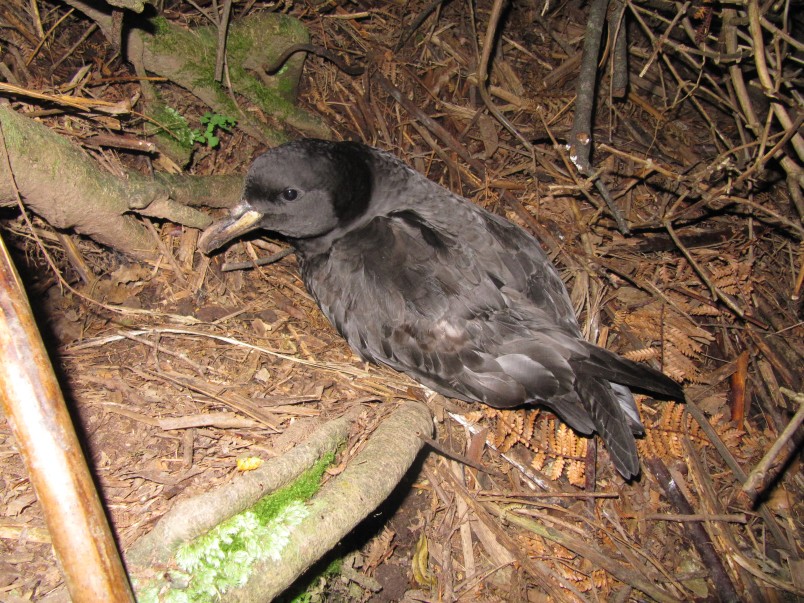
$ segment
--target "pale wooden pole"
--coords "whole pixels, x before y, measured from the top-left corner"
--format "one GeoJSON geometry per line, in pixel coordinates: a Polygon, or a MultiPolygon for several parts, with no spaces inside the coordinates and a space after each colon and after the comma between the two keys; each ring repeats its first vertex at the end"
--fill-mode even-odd
{"type": "Polygon", "coordinates": [[[61,392],[32,314],[28,299],[4,243],[0,237],[0,400],[42,508],[54,548],[73,603],[128,603],[134,600],[117,548],[85,460],[61,392]]]}

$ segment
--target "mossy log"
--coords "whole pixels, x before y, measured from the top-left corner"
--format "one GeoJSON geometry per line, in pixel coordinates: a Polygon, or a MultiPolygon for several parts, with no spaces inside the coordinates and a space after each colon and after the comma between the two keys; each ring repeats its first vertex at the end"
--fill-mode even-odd
{"type": "Polygon", "coordinates": [[[134,213],[169,220],[183,225],[201,229],[212,223],[209,216],[187,205],[206,205],[216,207],[229,207],[238,199],[242,186],[242,176],[203,177],[186,175],[164,175],[151,179],[136,173],[120,178],[100,169],[95,161],[70,140],[57,134],[42,124],[0,104],[0,206],[16,206],[18,191],[26,207],[57,229],[71,229],[109,247],[138,259],[154,259],[157,253],[157,243],[134,213]]]}
{"type": "Polygon", "coordinates": [[[224,601],[268,601],[276,597],[348,534],[388,497],[414,462],[424,442],[420,436],[430,436],[433,430],[432,417],[426,406],[417,402],[407,401],[385,418],[342,472],[328,481],[314,496],[305,502],[292,502],[280,520],[266,526],[253,524],[254,509],[264,501],[261,497],[289,484],[345,439],[351,419],[346,416],[326,424],[308,440],[282,456],[271,459],[254,472],[239,477],[223,487],[181,502],[162,518],[152,531],[128,549],[126,559],[138,598],[143,601],[177,601],[192,598],[199,588],[210,597],[224,601]],[[243,523],[249,537],[255,530],[261,534],[259,541],[245,544],[236,531],[243,523]],[[211,551],[211,561],[200,560],[201,551],[211,551]],[[224,527],[216,537],[221,521],[224,527]]]}

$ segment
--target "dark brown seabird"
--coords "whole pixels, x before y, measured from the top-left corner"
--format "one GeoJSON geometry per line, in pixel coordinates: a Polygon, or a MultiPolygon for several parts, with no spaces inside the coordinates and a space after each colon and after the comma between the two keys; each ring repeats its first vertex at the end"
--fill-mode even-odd
{"type": "Polygon", "coordinates": [[[232,210],[230,218],[212,225],[203,234],[197,246],[207,254],[236,237],[258,228],[284,235],[296,250],[303,280],[325,315],[362,359],[391,366],[443,395],[507,409],[529,403],[546,405],[581,434],[600,433],[619,473],[629,480],[640,472],[634,435],[643,431],[630,387],[683,401],[682,387],[659,371],[623,358],[583,340],[566,288],[536,239],[521,228],[430,181],[388,153],[357,143],[303,139],[274,148],[257,158],[248,173],[241,202],[232,210]]]}

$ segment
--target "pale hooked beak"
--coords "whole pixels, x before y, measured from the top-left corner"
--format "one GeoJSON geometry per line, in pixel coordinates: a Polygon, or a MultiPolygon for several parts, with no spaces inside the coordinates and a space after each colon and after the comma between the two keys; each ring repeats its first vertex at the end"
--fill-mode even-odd
{"type": "Polygon", "coordinates": [[[215,222],[203,232],[197,243],[198,249],[204,253],[208,254],[235,238],[258,228],[263,214],[253,209],[249,205],[244,203],[232,209],[232,215],[228,218],[215,222]]]}

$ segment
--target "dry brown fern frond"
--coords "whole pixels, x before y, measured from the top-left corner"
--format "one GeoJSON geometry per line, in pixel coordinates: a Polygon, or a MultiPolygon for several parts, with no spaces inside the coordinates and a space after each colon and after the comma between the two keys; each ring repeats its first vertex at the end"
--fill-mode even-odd
{"type": "Polygon", "coordinates": [[[536,437],[527,443],[526,447],[535,453],[531,466],[538,471],[544,471],[553,479],[559,479],[562,475],[566,475],[568,481],[573,485],[580,487],[585,486],[585,461],[588,444],[588,439],[579,436],[564,423],[557,423],[556,419],[549,418],[540,422],[536,437]]]}
{"type": "Polygon", "coordinates": [[[671,458],[679,459],[684,458],[685,452],[683,443],[685,437],[689,437],[695,447],[699,449],[709,444],[703,435],[699,425],[692,417],[685,412],[684,404],[673,402],[663,402],[658,419],[651,421],[645,421],[645,436],[636,442],[641,455],[666,459],[671,458]]]}
{"type": "Polygon", "coordinates": [[[698,303],[700,304],[695,305],[689,310],[689,314],[693,316],[719,316],[724,313],[719,309],[713,305],[698,303]]]}
{"type": "Polygon", "coordinates": [[[524,426],[523,431],[521,436],[522,440],[529,442],[532,440],[535,429],[536,420],[540,413],[537,409],[530,412],[527,412],[524,421],[524,426]]]}
{"type": "Polygon", "coordinates": [[[536,420],[540,413],[540,409],[520,410],[500,410],[488,407],[480,411],[468,414],[467,419],[479,421],[481,418],[491,423],[492,429],[487,437],[487,442],[501,452],[506,452],[518,443],[527,446],[533,437],[536,420]]]}
{"type": "MultiPolygon", "coordinates": [[[[590,563],[581,557],[559,545],[554,545],[554,566],[557,570],[560,576],[573,583],[574,587],[581,592],[587,592],[597,585],[598,581],[593,579],[592,567],[590,563]]],[[[605,599],[605,592],[596,592],[597,595],[605,599]]],[[[604,581],[602,585],[606,584],[604,581]]]]}
{"type": "Polygon", "coordinates": [[[613,585],[613,580],[611,576],[607,571],[601,569],[597,569],[592,572],[592,580],[595,587],[598,591],[610,591],[613,585]]]}
{"type": "MultiPolygon", "coordinates": [[[[652,420],[644,420],[648,413],[642,412],[642,405],[638,403],[645,426],[645,435],[636,441],[641,456],[668,459],[685,459],[687,454],[684,445],[685,438],[689,439],[695,449],[700,451],[713,445],[695,419],[685,411],[684,403],[668,402],[661,402],[659,416],[652,420]]],[[[767,441],[773,438],[773,434],[766,434],[758,430],[739,429],[729,420],[726,411],[720,411],[710,417],[709,422],[723,442],[737,460],[744,464],[756,463],[764,454],[767,441]]],[[[711,396],[706,405],[715,408],[724,406],[718,399],[726,398],[724,393],[717,396],[711,396]]]]}
{"type": "Polygon", "coordinates": [[[524,416],[527,411],[516,411],[506,410],[497,412],[494,431],[489,433],[488,440],[493,445],[501,452],[506,452],[512,448],[516,443],[521,442],[525,424],[524,416]]]}
{"type": "Polygon", "coordinates": [[[730,295],[742,297],[744,299],[749,299],[754,287],[754,283],[758,280],[757,275],[753,273],[751,264],[746,261],[731,261],[727,263],[710,267],[712,281],[715,286],[722,291],[730,295]]]}
{"type": "Polygon", "coordinates": [[[699,383],[704,380],[704,376],[700,373],[697,365],[689,358],[683,354],[675,347],[669,345],[665,348],[662,368],[665,373],[677,381],[682,381],[686,380],[695,383],[699,383]]]}
{"type": "Polygon", "coordinates": [[[500,410],[490,408],[466,414],[468,419],[475,422],[483,420],[489,423],[491,428],[487,436],[487,443],[500,452],[506,453],[518,443],[534,454],[530,464],[536,471],[543,471],[553,479],[559,479],[564,475],[571,484],[581,487],[585,486],[585,462],[589,440],[579,436],[567,425],[539,409],[517,410],[500,410]]]}
{"type": "Polygon", "coordinates": [[[532,558],[540,558],[546,555],[550,554],[545,541],[543,538],[532,533],[524,531],[515,532],[517,540],[519,540],[528,556],[532,558]]]}
{"type": "Polygon", "coordinates": [[[664,336],[669,343],[678,351],[685,356],[692,358],[699,356],[703,349],[703,347],[700,342],[696,340],[692,334],[678,325],[678,321],[676,320],[665,326],[664,336]]]}
{"type": "Polygon", "coordinates": [[[643,340],[653,342],[651,346],[627,353],[625,356],[636,361],[651,357],[649,350],[656,350],[653,357],[662,357],[662,370],[677,381],[701,382],[703,378],[698,368],[705,348],[714,339],[710,333],[696,325],[684,312],[698,308],[699,301],[693,306],[685,296],[667,294],[673,305],[667,304],[660,300],[655,300],[642,304],[631,311],[621,310],[615,314],[615,324],[625,325],[643,340]]]}
{"type": "Polygon", "coordinates": [[[635,362],[645,362],[649,360],[660,358],[661,352],[658,348],[652,348],[648,347],[637,350],[632,350],[621,355],[624,357],[635,362]]]}
{"type": "Polygon", "coordinates": [[[546,542],[541,538],[527,533],[519,533],[517,538],[526,554],[533,559],[540,559],[551,558],[554,562],[551,566],[555,568],[560,576],[568,581],[572,582],[574,588],[581,592],[587,592],[595,587],[598,598],[605,599],[607,594],[609,594],[614,582],[605,570],[592,570],[587,561],[556,543],[546,542]]]}
{"type": "Polygon", "coordinates": [[[718,413],[710,418],[710,422],[720,438],[736,459],[742,463],[748,463],[757,462],[765,452],[765,441],[775,439],[773,434],[765,434],[761,432],[738,429],[724,413],[718,413]]]}
{"type": "Polygon", "coordinates": [[[578,487],[583,487],[586,482],[585,467],[586,467],[585,463],[574,461],[566,468],[567,479],[569,483],[578,487]]]}

